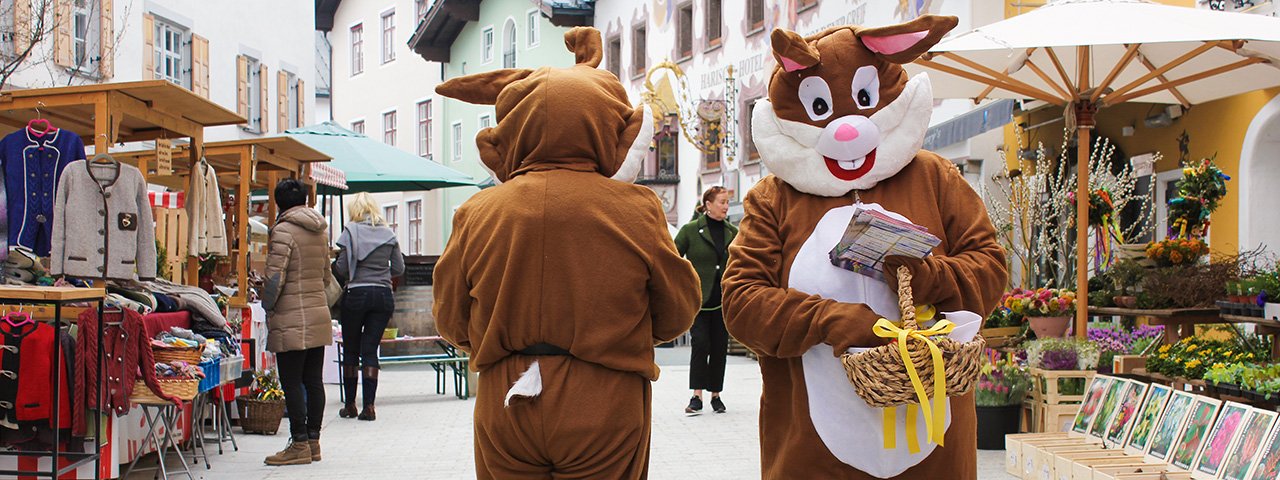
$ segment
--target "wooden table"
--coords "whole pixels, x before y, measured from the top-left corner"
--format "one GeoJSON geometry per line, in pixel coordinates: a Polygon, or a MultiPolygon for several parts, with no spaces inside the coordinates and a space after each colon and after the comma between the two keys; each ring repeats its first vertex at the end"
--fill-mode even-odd
{"type": "Polygon", "coordinates": [[[1170,344],[1194,335],[1194,326],[1202,324],[1214,324],[1225,323],[1217,307],[1199,308],[1165,309],[1130,309],[1111,307],[1090,307],[1088,313],[1092,316],[1112,316],[1145,317],[1151,318],[1153,324],[1164,326],[1164,343],[1170,344]]]}

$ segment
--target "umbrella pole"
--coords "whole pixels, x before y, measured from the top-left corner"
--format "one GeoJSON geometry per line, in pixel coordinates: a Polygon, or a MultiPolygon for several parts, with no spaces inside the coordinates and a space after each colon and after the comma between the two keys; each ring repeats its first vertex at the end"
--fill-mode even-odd
{"type": "Polygon", "coordinates": [[[1089,263],[1088,226],[1089,201],[1090,197],[1089,186],[1089,170],[1091,131],[1094,127],[1094,115],[1097,107],[1086,100],[1079,100],[1076,105],[1077,159],[1076,228],[1077,243],[1076,274],[1076,290],[1077,300],[1075,324],[1075,333],[1078,338],[1087,338],[1088,303],[1088,269],[1089,263]]]}

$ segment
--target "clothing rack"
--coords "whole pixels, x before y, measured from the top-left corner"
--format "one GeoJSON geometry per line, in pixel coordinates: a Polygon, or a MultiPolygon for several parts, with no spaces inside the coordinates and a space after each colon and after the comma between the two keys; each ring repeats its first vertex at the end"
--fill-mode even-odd
{"type": "MultiPolygon", "coordinates": [[[[62,452],[60,447],[63,422],[59,405],[66,392],[62,392],[60,386],[63,369],[57,368],[62,342],[54,340],[52,352],[52,362],[54,373],[52,385],[53,401],[52,417],[53,421],[53,447],[51,452],[41,451],[0,451],[0,456],[21,456],[51,459],[48,470],[0,470],[0,476],[33,476],[37,478],[57,479],[91,462],[94,464],[94,479],[99,479],[101,470],[102,430],[94,428],[94,451],[90,453],[62,452]],[[63,459],[71,461],[62,467],[63,459]]],[[[106,291],[102,288],[0,286],[0,304],[33,304],[54,306],[54,316],[52,323],[58,332],[63,328],[62,311],[65,304],[89,301],[96,303],[99,319],[104,315],[106,291]]],[[[99,348],[96,363],[98,378],[102,378],[105,348],[99,348]]],[[[99,407],[103,406],[101,381],[94,386],[99,407]]],[[[99,328],[97,332],[99,345],[103,344],[103,329],[99,328]]],[[[81,331],[81,335],[93,333],[81,331]]]]}

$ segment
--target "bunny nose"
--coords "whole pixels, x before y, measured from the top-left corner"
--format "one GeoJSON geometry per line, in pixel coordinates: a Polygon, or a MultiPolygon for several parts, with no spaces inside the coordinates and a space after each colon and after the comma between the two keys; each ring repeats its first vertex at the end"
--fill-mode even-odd
{"type": "Polygon", "coordinates": [[[860,134],[856,127],[846,123],[839,126],[834,134],[835,140],[842,142],[847,142],[852,141],[858,138],[860,134]]]}

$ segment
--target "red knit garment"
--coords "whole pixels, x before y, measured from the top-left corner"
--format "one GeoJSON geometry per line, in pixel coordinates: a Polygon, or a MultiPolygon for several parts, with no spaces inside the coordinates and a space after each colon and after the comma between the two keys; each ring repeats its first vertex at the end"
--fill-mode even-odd
{"type": "MultiPolygon", "coordinates": [[[[89,408],[97,408],[100,402],[95,398],[96,386],[100,384],[106,407],[115,410],[118,417],[125,414],[132,408],[129,399],[140,371],[144,382],[155,395],[175,403],[182,403],[181,399],[163,394],[156,378],[154,370],[155,361],[144,327],[142,316],[133,310],[107,313],[105,323],[121,322],[117,325],[102,326],[104,338],[104,361],[103,370],[107,378],[101,381],[94,365],[98,355],[98,330],[100,323],[95,309],[87,309],[79,317],[80,331],[76,358],[76,372],[84,372],[75,376],[75,391],[77,395],[84,395],[89,408]]],[[[73,434],[84,434],[87,428],[81,417],[73,427],[73,434]]]]}
{"type": "MultiPolygon", "coordinates": [[[[53,366],[53,356],[54,342],[58,341],[54,327],[44,323],[38,323],[34,331],[23,339],[20,349],[21,361],[19,366],[18,389],[15,405],[18,420],[22,422],[47,421],[50,426],[55,425],[52,415],[54,371],[53,366]]],[[[59,377],[59,427],[70,428],[73,424],[71,401],[73,394],[68,388],[65,359],[64,355],[58,355],[57,366],[62,372],[59,377]]]]}

